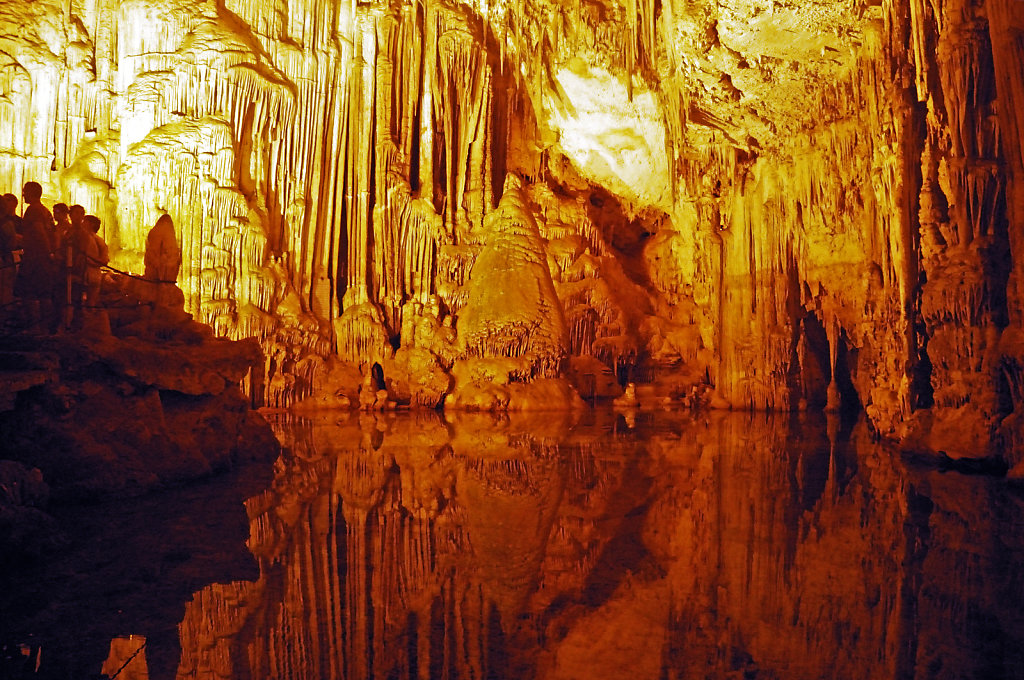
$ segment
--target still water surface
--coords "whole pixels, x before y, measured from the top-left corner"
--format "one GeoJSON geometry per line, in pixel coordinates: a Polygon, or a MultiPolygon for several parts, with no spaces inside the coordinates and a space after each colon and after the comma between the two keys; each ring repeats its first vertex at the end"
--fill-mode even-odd
{"type": "Polygon", "coordinates": [[[288,678],[758,678],[1024,678],[1024,501],[1000,479],[963,475],[914,464],[872,441],[864,426],[835,420],[740,414],[680,416],[598,412],[575,419],[558,413],[518,417],[361,414],[280,420],[274,425],[287,451],[273,469],[61,517],[72,529],[69,557],[13,582],[4,602],[11,613],[0,632],[41,645],[52,677],[81,677],[121,667],[143,639],[147,645],[120,677],[281,679],[288,678]]]}

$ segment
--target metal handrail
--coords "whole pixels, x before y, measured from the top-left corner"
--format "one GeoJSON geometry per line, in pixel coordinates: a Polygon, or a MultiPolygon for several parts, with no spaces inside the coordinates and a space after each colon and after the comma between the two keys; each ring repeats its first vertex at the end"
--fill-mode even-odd
{"type": "MultiPolygon", "coordinates": [[[[136,305],[74,305],[71,293],[75,275],[71,267],[66,264],[62,267],[67,289],[67,301],[64,308],[73,307],[80,309],[126,309],[146,304],[141,302],[136,305]]],[[[99,269],[111,272],[134,280],[146,282],[152,284],[177,284],[176,280],[172,281],[148,278],[119,269],[85,254],[90,265],[98,265],[99,269]]],[[[2,319],[2,327],[0,327],[0,335],[5,337],[16,334],[28,328],[30,324],[14,325],[11,319],[2,319]]],[[[0,310],[17,307],[23,303],[23,298],[14,297],[13,286],[9,292],[12,299],[8,302],[0,302],[0,310]]],[[[20,263],[16,258],[13,262],[0,262],[0,272],[10,269],[18,270],[20,263]]],[[[4,289],[0,287],[0,294],[5,293],[4,289]]],[[[0,299],[4,299],[7,295],[0,295],[0,299]]],[[[6,282],[0,281],[0,285],[6,282]]]]}

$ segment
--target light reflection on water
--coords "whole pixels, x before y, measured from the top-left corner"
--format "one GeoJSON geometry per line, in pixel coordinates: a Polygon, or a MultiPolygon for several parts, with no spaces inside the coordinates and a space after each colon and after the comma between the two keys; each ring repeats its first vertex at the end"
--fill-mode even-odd
{"type": "Polygon", "coordinates": [[[600,411],[575,424],[559,413],[516,417],[354,414],[341,422],[282,421],[275,425],[289,453],[278,464],[272,488],[246,502],[260,579],[207,587],[188,605],[182,626],[179,677],[304,678],[1024,678],[1022,504],[996,480],[915,468],[871,441],[864,426],[851,429],[835,421],[718,413],[696,418],[639,415],[634,419],[600,411]]]}
{"type": "Polygon", "coordinates": [[[124,663],[135,642],[114,653],[120,635],[145,636],[144,660],[151,678],[321,679],[646,678],[784,679],[1023,678],[1024,669],[1024,501],[1000,479],[956,474],[913,465],[871,440],[865,427],[822,418],[716,413],[691,417],[596,411],[574,420],[564,413],[498,418],[488,415],[334,414],[313,420],[282,417],[274,426],[287,450],[269,475],[240,483],[223,480],[114,505],[73,509],[73,549],[41,570],[9,581],[0,596],[0,637],[41,644],[44,677],[81,678],[124,663]]]}

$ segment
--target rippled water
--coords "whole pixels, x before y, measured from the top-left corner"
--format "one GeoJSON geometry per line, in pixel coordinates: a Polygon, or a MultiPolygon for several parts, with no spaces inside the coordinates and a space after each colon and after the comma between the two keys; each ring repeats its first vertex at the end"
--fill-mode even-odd
{"type": "Polygon", "coordinates": [[[823,419],[721,413],[696,417],[594,412],[575,422],[560,413],[511,418],[356,414],[313,421],[284,418],[275,425],[288,452],[274,467],[272,479],[225,480],[64,519],[77,527],[70,557],[36,577],[12,581],[12,588],[37,590],[8,607],[14,615],[0,627],[8,638],[30,634],[62,678],[119,667],[144,638],[148,644],[121,676],[147,668],[153,678],[1024,678],[1024,502],[1000,479],[964,475],[912,464],[871,440],[864,426],[823,419]]]}

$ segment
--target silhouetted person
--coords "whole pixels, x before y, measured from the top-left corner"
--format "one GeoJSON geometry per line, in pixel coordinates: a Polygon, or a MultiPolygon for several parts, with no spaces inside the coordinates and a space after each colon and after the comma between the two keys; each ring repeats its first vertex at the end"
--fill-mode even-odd
{"type": "Polygon", "coordinates": [[[72,229],[80,228],[82,226],[85,215],[86,217],[86,212],[83,206],[76,204],[69,208],[69,219],[72,229]]]}
{"type": "Polygon", "coordinates": [[[99,218],[88,214],[83,220],[85,229],[88,233],[88,238],[85,242],[85,272],[84,276],[86,293],[86,303],[91,307],[97,306],[99,302],[99,296],[102,279],[102,267],[109,262],[108,248],[105,242],[98,233],[101,225],[99,218]]]}
{"type": "Polygon", "coordinates": [[[58,203],[53,206],[52,213],[55,224],[54,233],[55,239],[53,256],[56,279],[54,289],[54,304],[57,310],[62,310],[60,328],[67,328],[70,321],[70,311],[72,299],[72,282],[70,277],[71,259],[70,249],[67,242],[68,233],[71,227],[68,205],[62,203],[58,203]]]}
{"type": "Polygon", "coordinates": [[[51,244],[45,229],[45,220],[39,218],[40,211],[36,211],[32,219],[22,219],[22,242],[23,254],[15,286],[15,295],[25,300],[30,328],[40,327],[39,330],[48,330],[53,318],[52,302],[54,286],[53,261],[51,257],[51,244]]]}
{"type": "Polygon", "coordinates": [[[69,209],[67,205],[63,203],[58,203],[53,206],[52,213],[53,219],[55,223],[55,232],[61,240],[71,225],[69,214],[69,209]]]}
{"type": "Polygon", "coordinates": [[[17,199],[12,195],[7,195],[14,199],[13,206],[5,199],[0,197],[0,305],[7,305],[12,301],[13,297],[16,268],[16,263],[14,251],[20,248],[19,219],[13,211],[17,206],[17,199]]]}
{"type": "Polygon", "coordinates": [[[6,262],[16,248],[18,243],[18,235],[15,220],[9,219],[8,208],[5,201],[0,200],[0,257],[6,262]]]}
{"type": "Polygon", "coordinates": [[[64,254],[64,263],[66,267],[70,284],[70,300],[65,308],[64,327],[70,327],[74,317],[81,321],[81,312],[82,300],[86,293],[86,276],[87,252],[94,241],[92,232],[84,225],[85,210],[82,206],[76,204],[69,209],[69,226],[65,232],[61,250],[64,254]]]}
{"type": "Polygon", "coordinates": [[[5,215],[4,220],[9,221],[13,226],[16,234],[20,237],[22,230],[22,219],[17,213],[19,202],[18,198],[14,194],[8,193],[0,197],[0,203],[4,205],[5,215]]]}
{"type": "Polygon", "coordinates": [[[181,262],[181,251],[178,245],[172,219],[169,215],[164,214],[158,220],[147,236],[145,255],[144,259],[145,269],[144,277],[148,280],[158,282],[154,296],[157,305],[166,305],[171,298],[169,288],[175,286],[181,262]]]}
{"type": "MultiPolygon", "coordinates": [[[[39,273],[33,268],[33,285],[41,286],[25,298],[38,300],[39,317],[32,320],[44,323],[44,330],[55,331],[59,320],[58,315],[53,312],[58,309],[64,296],[63,291],[65,284],[60,265],[59,246],[59,235],[56,231],[52,214],[41,202],[42,186],[36,182],[30,181],[24,185],[22,194],[26,205],[22,218],[22,226],[26,244],[30,238],[38,240],[39,233],[45,238],[47,253],[51,261],[45,268],[46,274],[39,273]],[[28,232],[33,232],[31,238],[28,232]]],[[[25,259],[30,258],[26,248],[25,259]]]]}
{"type": "Polygon", "coordinates": [[[91,215],[86,215],[83,222],[89,237],[85,244],[85,303],[83,316],[83,327],[86,331],[109,334],[109,321],[105,310],[100,307],[100,296],[102,280],[102,266],[106,265],[109,259],[107,245],[99,234],[101,223],[98,217],[91,215]]]}
{"type": "Polygon", "coordinates": [[[42,191],[41,185],[31,181],[24,184],[23,195],[26,205],[22,219],[24,229],[29,224],[37,224],[45,236],[48,246],[48,252],[53,253],[59,243],[55,230],[53,217],[50,211],[41,203],[42,191]]]}
{"type": "Polygon", "coordinates": [[[61,249],[73,281],[77,283],[83,283],[86,266],[85,252],[89,241],[92,240],[92,232],[88,230],[83,222],[86,216],[85,209],[80,205],[73,205],[69,211],[68,226],[63,235],[62,245],[61,249]]]}

